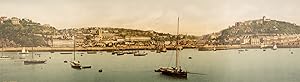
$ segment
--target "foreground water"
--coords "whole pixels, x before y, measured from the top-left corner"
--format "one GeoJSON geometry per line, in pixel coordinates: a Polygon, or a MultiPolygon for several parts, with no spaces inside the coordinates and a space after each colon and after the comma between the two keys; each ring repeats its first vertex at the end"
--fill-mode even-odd
{"type": "MultiPolygon", "coordinates": [[[[186,49],[181,51],[180,62],[183,68],[188,69],[186,70],[193,73],[188,75],[188,79],[178,79],[162,75],[153,71],[160,66],[172,66],[175,62],[175,51],[169,51],[165,53],[157,53],[148,51],[148,56],[138,57],[131,55],[117,56],[107,52],[99,52],[96,54],[86,54],[86,52],[76,52],[79,53],[83,53],[83,55],[77,54],[76,57],[83,64],[92,65],[92,69],[85,69],[79,70],[71,68],[69,63],[64,63],[63,60],[72,60],[73,56],[72,54],[60,54],[60,52],[53,53],[45,52],[37,52],[34,54],[41,54],[40,57],[36,56],[34,58],[43,59],[48,59],[47,64],[29,65],[24,65],[22,60],[17,59],[7,60],[0,60],[0,82],[299,82],[300,70],[300,49],[286,49],[270,50],[264,51],[260,49],[248,49],[248,51],[229,50],[217,51],[199,51],[192,49],[186,49]],[[103,72],[98,72],[99,69],[103,69],[103,72]],[[188,59],[188,57],[192,57],[192,59],[188,59]]],[[[6,55],[17,58],[17,53],[11,52],[7,52],[6,55]]]]}

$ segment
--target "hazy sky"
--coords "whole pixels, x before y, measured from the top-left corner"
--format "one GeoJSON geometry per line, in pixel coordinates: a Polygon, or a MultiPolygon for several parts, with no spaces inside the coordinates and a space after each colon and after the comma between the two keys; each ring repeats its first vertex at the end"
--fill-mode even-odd
{"type": "Polygon", "coordinates": [[[12,17],[14,16],[22,18],[28,18],[43,24],[49,24],[58,28],[84,27],[95,26],[121,27],[146,30],[154,30],[160,32],[176,33],[176,27],[177,17],[178,15],[181,19],[180,33],[185,34],[195,34],[197,35],[210,33],[219,31],[233,24],[238,21],[245,21],[251,19],[258,19],[263,17],[261,16],[266,16],[267,18],[291,22],[300,25],[300,10],[299,12],[300,4],[299,6],[300,0],[0,0],[0,16],[5,16],[12,17]]]}

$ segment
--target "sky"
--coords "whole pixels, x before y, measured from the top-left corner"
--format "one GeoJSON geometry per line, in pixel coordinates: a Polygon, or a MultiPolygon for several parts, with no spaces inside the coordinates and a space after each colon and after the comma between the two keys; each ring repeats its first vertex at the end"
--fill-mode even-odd
{"type": "Polygon", "coordinates": [[[110,27],[123,28],[147,30],[153,30],[155,31],[176,34],[177,17],[180,17],[180,34],[202,35],[219,31],[235,24],[234,22],[260,19],[264,16],[271,19],[291,22],[300,25],[300,12],[298,8],[300,8],[300,0],[0,0],[0,16],[27,18],[43,24],[49,24],[59,29],[68,28],[97,27],[110,27]]]}

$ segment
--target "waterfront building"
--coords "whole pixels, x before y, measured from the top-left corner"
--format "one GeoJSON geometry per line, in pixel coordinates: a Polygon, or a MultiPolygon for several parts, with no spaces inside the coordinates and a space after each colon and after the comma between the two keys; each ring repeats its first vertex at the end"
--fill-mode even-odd
{"type": "Polygon", "coordinates": [[[260,38],[255,37],[250,39],[250,44],[253,45],[260,45],[261,43],[260,38]]]}

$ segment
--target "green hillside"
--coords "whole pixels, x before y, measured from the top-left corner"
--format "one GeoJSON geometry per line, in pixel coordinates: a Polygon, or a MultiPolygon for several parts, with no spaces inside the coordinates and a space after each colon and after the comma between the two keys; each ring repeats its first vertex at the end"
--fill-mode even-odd
{"type": "Polygon", "coordinates": [[[295,24],[283,21],[272,20],[268,19],[259,19],[257,20],[251,20],[243,22],[237,22],[234,26],[230,26],[230,27],[221,31],[221,36],[225,37],[232,36],[236,36],[249,34],[260,35],[269,35],[286,34],[300,34],[300,26],[299,26],[295,24]]]}
{"type": "Polygon", "coordinates": [[[26,19],[17,19],[19,23],[18,24],[14,24],[13,25],[11,17],[9,20],[9,18],[5,20],[2,20],[2,22],[0,25],[0,41],[6,43],[3,45],[12,47],[21,46],[27,47],[32,46],[50,46],[46,44],[46,39],[44,35],[46,34],[50,34],[51,32],[57,30],[53,27],[45,25],[41,25],[40,23],[33,22],[32,20],[26,19]]]}

